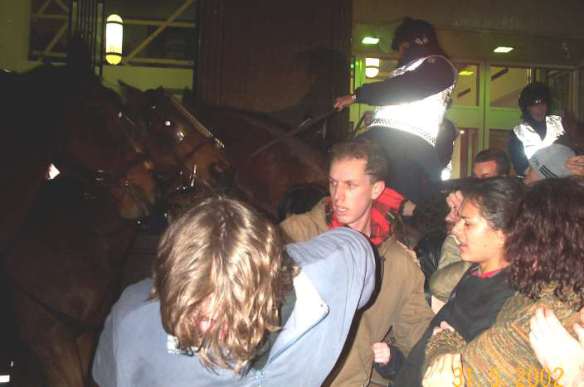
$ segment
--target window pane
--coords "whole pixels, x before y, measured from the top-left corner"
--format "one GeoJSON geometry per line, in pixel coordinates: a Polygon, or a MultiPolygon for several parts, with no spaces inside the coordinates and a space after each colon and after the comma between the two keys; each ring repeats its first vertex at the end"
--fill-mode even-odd
{"type": "Polygon", "coordinates": [[[553,112],[560,113],[569,110],[570,92],[570,84],[571,72],[568,70],[544,69],[542,72],[542,81],[549,86],[552,94],[552,106],[553,112]]]}
{"type": "Polygon", "coordinates": [[[453,104],[459,106],[478,106],[479,98],[479,69],[478,65],[463,65],[458,65],[459,69],[457,83],[452,96],[453,104]]]}
{"type": "Polygon", "coordinates": [[[522,89],[529,83],[531,76],[531,70],[528,68],[522,68],[504,67],[490,66],[490,106],[495,107],[518,108],[518,99],[522,89]]]}

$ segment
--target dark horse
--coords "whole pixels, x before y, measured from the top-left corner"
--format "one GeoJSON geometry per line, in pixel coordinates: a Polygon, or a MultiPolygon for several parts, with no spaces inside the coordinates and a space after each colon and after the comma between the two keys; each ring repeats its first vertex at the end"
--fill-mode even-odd
{"type": "Polygon", "coordinates": [[[315,185],[323,188],[329,186],[325,158],[322,152],[295,137],[286,136],[287,131],[275,121],[260,113],[252,113],[224,107],[208,107],[201,110],[198,116],[202,122],[214,132],[225,145],[225,153],[229,162],[235,169],[235,179],[234,183],[246,199],[273,217],[277,219],[278,206],[289,190],[299,186],[315,185]],[[275,142],[271,146],[264,148],[269,142],[275,142]]]}
{"type": "Polygon", "coordinates": [[[13,207],[18,209],[6,224],[10,236],[3,247],[3,263],[12,293],[12,300],[21,340],[38,359],[42,367],[47,384],[51,386],[81,386],[90,384],[89,368],[98,332],[112,304],[119,294],[126,254],[134,239],[137,225],[127,219],[145,215],[156,198],[157,186],[150,173],[152,169],[167,170],[155,162],[162,158],[179,160],[194,149],[180,141],[174,142],[154,157],[155,142],[151,137],[161,140],[160,134],[152,134],[155,125],[182,120],[184,132],[195,132],[179,105],[157,103],[155,116],[134,117],[135,121],[151,122],[142,136],[136,136],[136,128],[116,94],[101,85],[94,77],[77,74],[66,68],[43,67],[25,75],[6,75],[3,91],[13,90],[12,106],[3,117],[9,125],[5,126],[3,176],[12,177],[1,202],[7,211],[13,207]],[[54,163],[63,172],[59,178],[47,183],[44,178],[49,163],[54,163]]]}
{"type": "Polygon", "coordinates": [[[54,164],[65,172],[86,180],[93,179],[117,187],[120,214],[127,218],[135,218],[146,215],[149,206],[155,199],[155,187],[140,149],[132,148],[130,152],[118,149],[125,132],[119,129],[123,123],[118,116],[123,106],[111,90],[101,87],[96,78],[79,75],[65,67],[42,66],[26,74],[0,73],[0,89],[3,97],[0,150],[0,177],[4,183],[0,208],[3,214],[0,223],[0,252],[4,251],[18,230],[30,208],[41,185],[46,179],[50,163],[54,164]],[[102,127],[110,128],[110,132],[103,132],[102,127]]]}
{"type": "Polygon", "coordinates": [[[153,161],[155,172],[161,183],[166,190],[165,194],[171,194],[175,190],[191,186],[195,180],[210,185],[206,188],[226,188],[231,182],[231,168],[224,152],[224,143],[204,126],[174,97],[168,94],[162,87],[144,92],[125,83],[121,82],[122,94],[126,97],[127,119],[130,123],[138,140],[144,144],[145,150],[153,161]]]}

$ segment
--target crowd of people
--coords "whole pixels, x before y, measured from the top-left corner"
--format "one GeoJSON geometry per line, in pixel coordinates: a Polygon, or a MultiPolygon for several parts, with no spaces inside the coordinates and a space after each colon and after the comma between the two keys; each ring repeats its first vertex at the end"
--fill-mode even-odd
{"type": "Polygon", "coordinates": [[[151,277],[128,287],[111,311],[100,338],[91,374],[99,386],[365,386],[374,381],[396,386],[547,385],[584,386],[584,156],[565,139],[560,120],[548,115],[549,95],[542,85],[529,86],[521,95],[522,123],[515,128],[508,144],[511,161],[503,150],[487,149],[475,155],[471,177],[443,189],[439,175],[444,158],[437,146],[439,139],[440,127],[457,71],[439,47],[431,24],[407,18],[396,32],[393,47],[400,53],[399,67],[387,81],[364,86],[353,95],[341,97],[334,104],[339,110],[357,101],[380,105],[363,136],[331,147],[329,169],[329,194],[306,213],[292,215],[277,226],[244,202],[221,196],[207,198],[173,221],[163,235],[151,277]],[[421,257],[403,242],[404,223],[437,197],[449,211],[444,218],[449,234],[442,240],[434,273],[421,270],[421,257]]]}

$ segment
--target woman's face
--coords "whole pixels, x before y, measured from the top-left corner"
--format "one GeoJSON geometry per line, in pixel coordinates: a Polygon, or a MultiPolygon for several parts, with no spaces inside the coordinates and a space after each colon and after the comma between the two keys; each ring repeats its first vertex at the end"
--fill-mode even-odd
{"type": "Polygon", "coordinates": [[[501,260],[504,256],[504,250],[505,234],[500,230],[495,230],[481,214],[480,209],[474,201],[470,200],[464,200],[460,212],[460,218],[453,228],[452,232],[458,240],[461,257],[464,261],[475,263],[484,264],[491,260],[501,260]]]}

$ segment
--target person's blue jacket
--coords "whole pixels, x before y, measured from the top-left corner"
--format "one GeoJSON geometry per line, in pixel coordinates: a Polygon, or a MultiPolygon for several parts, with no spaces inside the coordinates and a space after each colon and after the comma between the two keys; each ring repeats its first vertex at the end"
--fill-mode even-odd
{"type": "Polygon", "coordinates": [[[118,386],[138,386],[142,387],[165,386],[320,386],[333,368],[344,346],[355,312],[367,303],[371,296],[375,285],[375,262],[372,247],[364,236],[348,228],[339,228],[323,234],[308,242],[287,245],[287,251],[301,269],[300,273],[294,280],[296,302],[293,311],[270,350],[267,362],[261,370],[251,369],[242,376],[225,369],[207,370],[196,357],[175,353],[172,338],[162,328],[159,300],[147,300],[153,282],[149,279],[128,287],[114,306],[106,321],[97,349],[93,366],[93,377],[101,387],[118,386]]]}

